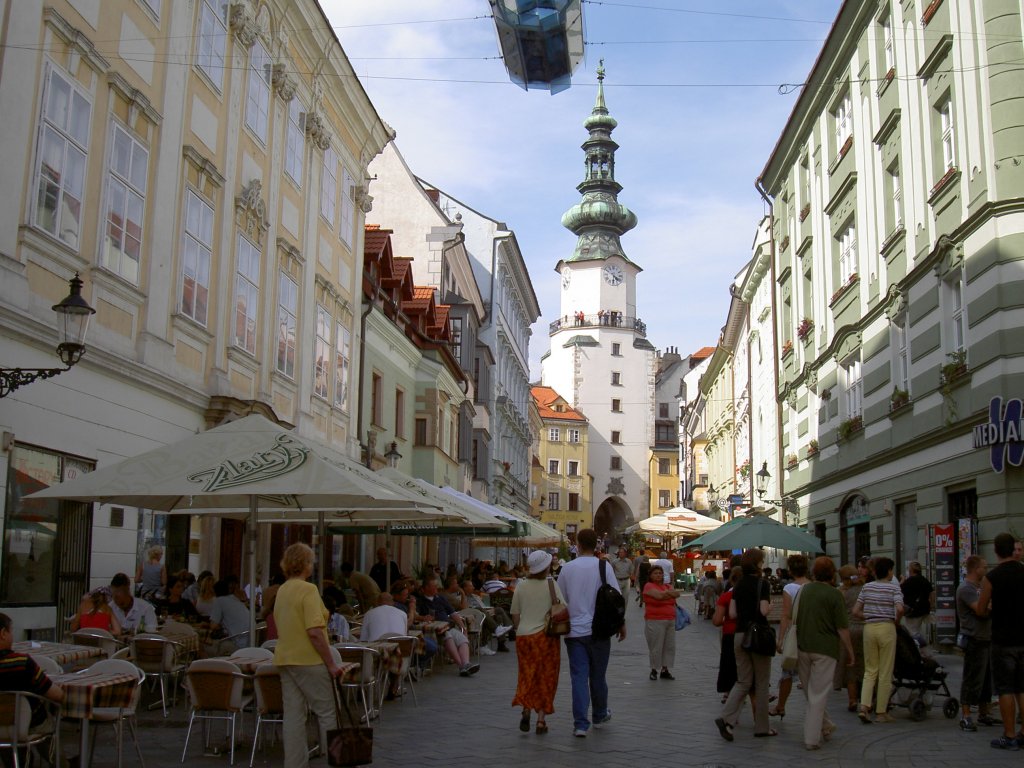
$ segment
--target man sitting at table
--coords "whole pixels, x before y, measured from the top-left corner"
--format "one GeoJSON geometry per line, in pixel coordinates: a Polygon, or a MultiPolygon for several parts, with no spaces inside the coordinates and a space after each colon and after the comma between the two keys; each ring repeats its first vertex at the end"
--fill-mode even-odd
{"type": "Polygon", "coordinates": [[[132,595],[131,582],[127,574],[118,572],[112,579],[110,584],[113,597],[111,608],[120,625],[123,632],[149,631],[155,632],[158,624],[156,612],[154,606],[144,599],[136,598],[132,595]]]}
{"type": "Polygon", "coordinates": [[[354,592],[356,601],[361,612],[367,612],[376,606],[381,590],[375,581],[367,575],[355,570],[351,562],[342,562],[340,586],[344,589],[350,589],[354,592]]]}
{"type": "Polygon", "coordinates": [[[438,578],[435,574],[427,577],[416,603],[416,613],[415,620],[424,622],[435,621],[448,622],[448,629],[438,633],[442,637],[445,649],[452,661],[458,666],[460,676],[467,677],[479,671],[479,664],[470,664],[469,642],[466,633],[466,626],[464,618],[453,611],[447,600],[439,594],[438,578]]]}
{"type": "Polygon", "coordinates": [[[360,641],[367,642],[378,640],[387,635],[407,635],[413,623],[415,612],[415,601],[410,601],[405,611],[395,605],[395,601],[393,595],[387,591],[379,595],[377,599],[377,605],[364,614],[359,637],[360,641]]]}
{"type": "MultiPolygon", "coordinates": [[[[64,691],[60,686],[52,682],[31,656],[12,651],[13,637],[13,622],[8,615],[0,612],[0,691],[20,691],[32,693],[58,703],[64,701],[64,691]]],[[[46,720],[47,713],[46,708],[36,701],[32,705],[31,727],[35,728],[46,720]]]]}
{"type": "Polygon", "coordinates": [[[505,637],[513,628],[513,623],[505,610],[500,606],[492,606],[489,614],[481,595],[475,588],[471,579],[466,579],[462,586],[462,593],[464,597],[465,607],[472,608],[483,612],[485,616],[480,633],[480,652],[484,655],[494,655],[495,651],[490,650],[489,644],[492,636],[498,640],[497,652],[508,652],[505,637]]]}
{"type": "Polygon", "coordinates": [[[250,643],[248,630],[250,618],[249,608],[240,600],[235,589],[238,583],[237,577],[229,577],[215,583],[214,590],[216,597],[210,613],[210,624],[211,634],[216,635],[222,632],[228,639],[213,642],[213,648],[208,649],[213,655],[227,655],[239,648],[248,647],[250,643]]]}

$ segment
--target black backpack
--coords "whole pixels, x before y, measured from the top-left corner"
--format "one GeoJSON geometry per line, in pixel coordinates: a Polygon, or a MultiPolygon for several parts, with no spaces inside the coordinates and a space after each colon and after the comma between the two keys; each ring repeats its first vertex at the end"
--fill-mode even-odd
{"type": "Polygon", "coordinates": [[[592,636],[601,639],[608,638],[618,633],[625,621],[626,604],[622,594],[606,580],[606,570],[607,562],[602,558],[599,562],[599,570],[602,584],[597,591],[592,628],[592,636]]]}

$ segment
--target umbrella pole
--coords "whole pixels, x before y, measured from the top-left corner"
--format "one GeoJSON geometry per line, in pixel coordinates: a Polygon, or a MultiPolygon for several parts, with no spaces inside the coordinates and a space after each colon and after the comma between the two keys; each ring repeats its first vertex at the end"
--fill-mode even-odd
{"type": "Polygon", "coordinates": [[[320,552],[319,555],[320,559],[319,578],[319,589],[322,596],[325,583],[325,573],[327,566],[327,552],[325,530],[325,511],[322,509],[318,511],[318,539],[320,552]]]}
{"type": "Polygon", "coordinates": [[[385,547],[387,551],[386,566],[385,565],[386,577],[386,583],[387,591],[391,592],[391,568],[390,570],[391,559],[393,555],[391,551],[391,522],[388,520],[386,528],[386,534],[385,547]]]}
{"type": "Polygon", "coordinates": [[[250,604],[249,641],[251,646],[255,646],[256,636],[256,545],[258,518],[258,500],[256,495],[250,495],[250,512],[248,541],[249,549],[249,577],[251,585],[250,604]]]}

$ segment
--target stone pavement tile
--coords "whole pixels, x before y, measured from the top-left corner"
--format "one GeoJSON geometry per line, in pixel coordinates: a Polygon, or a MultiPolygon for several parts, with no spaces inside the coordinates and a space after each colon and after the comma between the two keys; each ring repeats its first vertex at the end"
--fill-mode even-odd
{"type": "MultiPolygon", "coordinates": [[[[896,723],[864,726],[847,710],[844,692],[833,693],[829,711],[840,729],[819,751],[809,752],[803,748],[802,723],[805,707],[801,690],[792,691],[785,720],[771,719],[780,736],[769,739],[753,739],[749,707],[743,711],[734,743],[722,740],[713,722],[722,707],[715,689],[720,635],[710,622],[699,618],[677,636],[675,681],[650,681],[641,610],[632,602],[627,609],[628,638],[622,644],[613,640],[608,679],[613,720],[584,739],[573,738],[568,662],[563,650],[554,714],[548,716],[549,733],[542,736],[518,731],[519,709],[511,706],[516,684],[515,652],[482,658],[480,674],[461,679],[452,665],[439,665],[435,673],[416,685],[419,707],[407,696],[404,702],[388,702],[375,726],[374,768],[443,768],[463,762],[488,768],[595,768],[599,766],[669,765],[680,768],[711,766],[821,766],[831,768],[872,768],[891,765],[907,768],[1019,765],[1020,754],[1001,753],[988,747],[1000,728],[980,728],[976,734],[966,734],[942,715],[940,696],[923,722],[910,721],[906,708],[895,710],[896,723]]],[[[187,707],[181,695],[177,706],[166,721],[159,710],[140,713],[140,735],[147,768],[179,767],[187,722],[187,707]]],[[[186,763],[190,768],[227,768],[228,758],[203,756],[197,727],[186,763]]],[[[117,760],[109,727],[97,739],[95,766],[113,766],[117,760]]],[[[247,714],[236,754],[236,766],[248,766],[254,720],[247,714]]],[[[961,663],[956,656],[941,656],[940,661],[949,672],[950,690],[958,694],[961,663]]],[[[256,756],[255,766],[281,766],[281,741],[256,756]]],[[[65,754],[76,750],[74,732],[66,731],[65,754]]],[[[137,761],[126,733],[125,762],[130,765],[137,761]]],[[[773,689],[778,680],[779,660],[774,660],[773,689]]],[[[311,761],[313,768],[327,766],[323,758],[311,761]]],[[[692,610],[692,597],[683,597],[681,602],[692,610]]],[[[154,695],[146,691],[143,702],[149,703],[154,695]]]]}

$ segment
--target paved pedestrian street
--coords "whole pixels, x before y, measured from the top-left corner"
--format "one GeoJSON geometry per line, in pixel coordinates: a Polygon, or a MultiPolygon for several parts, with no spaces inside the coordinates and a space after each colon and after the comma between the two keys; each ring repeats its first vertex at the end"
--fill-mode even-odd
{"type": "MultiPolygon", "coordinates": [[[[515,652],[481,658],[482,669],[475,677],[461,678],[452,664],[438,665],[436,672],[417,685],[418,707],[408,694],[403,702],[387,702],[375,729],[374,767],[385,768],[472,766],[492,768],[626,766],[700,767],[705,766],[836,766],[854,768],[1020,765],[1024,753],[1004,753],[990,748],[989,740],[999,735],[999,727],[979,727],[978,733],[964,733],[940,711],[945,699],[937,697],[924,722],[911,722],[906,709],[896,709],[894,723],[864,725],[847,709],[845,692],[834,692],[829,711],[840,728],[816,753],[804,750],[802,736],[803,696],[795,687],[784,720],[772,719],[778,738],[754,739],[748,708],[730,744],[721,739],[713,722],[720,709],[720,696],[715,691],[719,634],[709,621],[699,620],[677,635],[676,681],[650,681],[641,610],[630,600],[627,641],[613,643],[609,673],[611,723],[591,730],[587,738],[573,738],[568,664],[564,651],[555,714],[548,717],[550,732],[541,736],[519,732],[519,710],[510,706],[516,683],[515,652]]],[[[159,711],[140,713],[140,736],[148,768],[180,765],[188,711],[180,695],[178,704],[166,721],[159,711]]],[[[203,755],[198,725],[190,746],[187,763],[194,768],[227,767],[227,755],[203,755]]],[[[96,766],[117,764],[109,728],[103,728],[97,740],[96,766]]],[[[252,740],[253,718],[247,713],[235,765],[248,765],[252,740]]],[[[954,696],[958,694],[961,663],[957,656],[940,656],[954,696]]],[[[257,766],[282,765],[280,740],[255,757],[257,766]]],[[[127,733],[124,759],[129,766],[137,761],[127,733]]],[[[212,725],[213,743],[224,741],[220,724],[212,725]]],[[[63,748],[69,754],[78,747],[70,732],[63,748]]],[[[776,658],[772,692],[777,684],[779,663],[776,658]]],[[[154,700],[152,692],[145,691],[144,703],[154,700]]],[[[692,597],[686,596],[682,603],[692,609],[692,597]]],[[[313,766],[326,766],[325,759],[311,761],[313,766]]]]}

